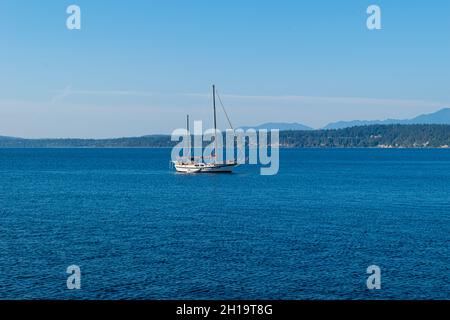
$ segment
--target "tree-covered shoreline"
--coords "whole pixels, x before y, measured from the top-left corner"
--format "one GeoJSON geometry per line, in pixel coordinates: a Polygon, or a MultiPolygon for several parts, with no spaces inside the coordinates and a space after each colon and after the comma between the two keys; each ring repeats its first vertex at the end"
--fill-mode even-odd
{"type": "MultiPolygon", "coordinates": [[[[325,130],[285,131],[280,131],[280,147],[287,148],[448,148],[450,144],[450,125],[395,125],[379,125],[359,126],[341,129],[325,130]]],[[[150,136],[123,138],[101,139],[28,139],[5,137],[0,137],[0,148],[165,148],[174,147],[178,143],[171,140],[170,135],[151,135],[150,136]]]]}

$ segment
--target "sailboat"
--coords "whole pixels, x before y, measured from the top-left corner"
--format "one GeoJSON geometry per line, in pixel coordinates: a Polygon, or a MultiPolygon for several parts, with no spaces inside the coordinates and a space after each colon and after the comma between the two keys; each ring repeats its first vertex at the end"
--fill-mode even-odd
{"type": "Polygon", "coordinates": [[[187,120],[188,144],[189,156],[184,156],[183,158],[173,161],[172,162],[177,172],[186,173],[231,173],[238,164],[236,160],[233,160],[225,162],[217,162],[217,126],[216,103],[216,90],[214,84],[212,88],[213,92],[213,102],[214,124],[214,128],[215,148],[212,162],[205,162],[201,158],[198,162],[190,153],[190,149],[191,139],[189,131],[189,115],[187,116],[187,120]]]}

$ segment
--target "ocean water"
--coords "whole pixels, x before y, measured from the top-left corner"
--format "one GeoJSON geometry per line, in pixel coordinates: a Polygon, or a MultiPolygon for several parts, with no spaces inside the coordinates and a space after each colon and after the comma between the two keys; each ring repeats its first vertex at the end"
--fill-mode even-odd
{"type": "Polygon", "coordinates": [[[0,299],[450,299],[450,150],[294,149],[281,151],[279,175],[260,176],[258,166],[241,166],[231,175],[183,175],[174,173],[169,167],[170,149],[1,149],[0,154],[0,299]],[[366,288],[367,268],[370,264],[381,267],[381,290],[372,291],[366,288]],[[66,268],[74,264],[81,267],[81,290],[68,290],[66,268]]]}

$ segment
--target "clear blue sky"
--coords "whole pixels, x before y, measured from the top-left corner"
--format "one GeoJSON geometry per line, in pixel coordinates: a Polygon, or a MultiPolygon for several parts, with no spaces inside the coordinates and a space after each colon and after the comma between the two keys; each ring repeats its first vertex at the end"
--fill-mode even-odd
{"type": "Polygon", "coordinates": [[[27,137],[108,137],[166,133],[184,125],[186,112],[210,125],[211,116],[209,91],[211,84],[215,83],[235,125],[252,125],[272,121],[298,122],[318,128],[335,120],[404,118],[435,111],[450,104],[450,0],[424,1],[363,1],[236,0],[108,1],[93,0],[53,1],[0,0],[0,134],[27,137]],[[71,4],[80,5],[82,13],[82,30],[69,32],[66,27],[66,7],[71,4]],[[366,27],[366,9],[371,4],[380,5],[382,12],[382,31],[369,31],[366,27]]]}

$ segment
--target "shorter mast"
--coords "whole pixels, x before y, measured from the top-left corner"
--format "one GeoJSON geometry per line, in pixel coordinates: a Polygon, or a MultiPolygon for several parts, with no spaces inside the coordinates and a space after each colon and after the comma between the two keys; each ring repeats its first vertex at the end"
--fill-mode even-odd
{"type": "Polygon", "coordinates": [[[214,157],[216,160],[217,154],[217,129],[216,112],[216,107],[215,90],[215,85],[213,85],[213,102],[214,120],[214,134],[215,144],[214,157]]]}

